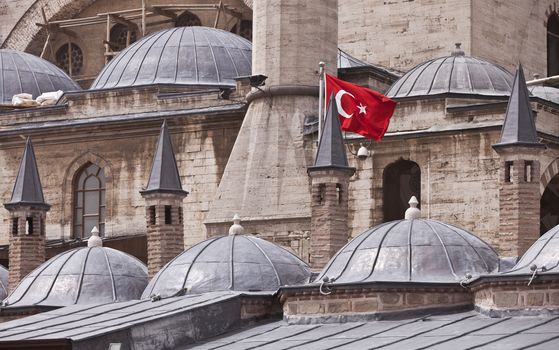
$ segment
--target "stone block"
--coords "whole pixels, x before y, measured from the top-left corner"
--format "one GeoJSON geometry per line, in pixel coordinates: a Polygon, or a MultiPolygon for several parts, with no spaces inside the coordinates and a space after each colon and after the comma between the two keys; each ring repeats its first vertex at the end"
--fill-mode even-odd
{"type": "Polygon", "coordinates": [[[517,307],[518,305],[518,293],[516,292],[495,292],[493,296],[494,302],[494,303],[497,307],[504,308],[510,308],[517,307]]]}

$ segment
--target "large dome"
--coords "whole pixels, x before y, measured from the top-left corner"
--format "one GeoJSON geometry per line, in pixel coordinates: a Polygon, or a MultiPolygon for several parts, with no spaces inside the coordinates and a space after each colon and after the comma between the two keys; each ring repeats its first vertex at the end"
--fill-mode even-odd
{"type": "Polygon", "coordinates": [[[146,298],[152,295],[167,297],[183,293],[199,293],[228,290],[239,291],[276,291],[280,286],[302,284],[308,282],[310,275],[310,269],[308,265],[290,252],[268,241],[249,235],[229,235],[206,240],[186,250],[160,270],[150,282],[141,298],[146,298]]]}
{"type": "Polygon", "coordinates": [[[427,61],[413,68],[393,84],[387,93],[387,97],[394,98],[447,94],[458,94],[492,96],[509,96],[511,92],[514,78],[512,74],[500,66],[481,59],[464,55],[463,50],[457,49],[451,55],[427,61]]]}
{"type": "Polygon", "coordinates": [[[532,274],[534,266],[538,269],[538,274],[543,273],[559,273],[559,225],[551,229],[543,235],[530,247],[513,268],[504,274],[532,274]]]}
{"type": "Polygon", "coordinates": [[[82,247],[64,252],[50,259],[26,276],[4,302],[5,306],[13,307],[39,305],[44,306],[66,306],[76,304],[104,303],[139,299],[143,290],[148,283],[147,268],[142,262],[132,256],[117,250],[105,247],[82,247]]]}
{"type": "Polygon", "coordinates": [[[468,272],[472,276],[494,272],[498,267],[498,256],[490,246],[469,232],[442,222],[424,219],[414,219],[389,222],[369,229],[352,240],[334,256],[315,281],[320,281],[327,277],[338,283],[348,283],[381,281],[414,282],[430,282],[453,283],[461,281],[468,272]]]}
{"type": "Polygon", "coordinates": [[[34,99],[45,92],[55,91],[59,90],[66,91],[82,90],[66,73],[51,63],[36,56],[23,52],[6,49],[0,49],[0,103],[11,103],[13,95],[24,93],[32,94],[34,99]]]}
{"type": "Polygon", "coordinates": [[[223,30],[206,27],[191,26],[168,29],[151,34],[129,46],[107,64],[99,74],[90,89],[98,89],[156,84],[173,84],[193,86],[236,87],[234,77],[251,75],[251,54],[252,46],[249,41],[235,34],[223,30]]]}

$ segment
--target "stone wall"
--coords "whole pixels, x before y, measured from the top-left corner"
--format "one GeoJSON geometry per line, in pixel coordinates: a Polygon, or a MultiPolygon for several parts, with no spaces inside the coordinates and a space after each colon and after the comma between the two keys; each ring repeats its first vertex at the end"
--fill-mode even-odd
{"type": "Polygon", "coordinates": [[[469,291],[460,287],[452,288],[453,287],[423,288],[410,285],[409,288],[401,287],[358,287],[354,286],[342,287],[337,287],[328,295],[322,295],[319,291],[317,285],[315,289],[308,288],[298,291],[293,291],[286,289],[282,291],[280,297],[283,302],[284,318],[292,318],[314,316],[328,316],[337,317],[354,314],[371,314],[412,310],[455,307],[471,305],[472,301],[472,296],[469,291]]]}
{"type": "Polygon", "coordinates": [[[528,313],[539,310],[559,310],[559,283],[555,280],[539,280],[537,277],[530,286],[527,286],[530,276],[511,281],[486,282],[472,288],[474,292],[474,303],[477,308],[484,312],[495,315],[518,312],[528,313]]]}

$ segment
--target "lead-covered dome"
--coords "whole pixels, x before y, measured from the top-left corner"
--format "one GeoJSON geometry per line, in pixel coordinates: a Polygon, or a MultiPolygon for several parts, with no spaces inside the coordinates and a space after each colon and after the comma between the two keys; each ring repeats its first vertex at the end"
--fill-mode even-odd
{"type": "Polygon", "coordinates": [[[32,94],[34,99],[43,93],[61,90],[65,92],[72,91],[81,90],[78,84],[71,79],[65,72],[51,63],[39,57],[23,52],[7,49],[0,49],[0,104],[11,103],[12,97],[17,94],[24,93],[32,94]]]}
{"type": "Polygon", "coordinates": [[[458,45],[457,49],[449,56],[433,59],[414,67],[393,84],[386,95],[391,98],[398,98],[445,94],[479,95],[488,96],[509,96],[511,92],[514,78],[512,74],[500,66],[481,59],[465,55],[458,45]]]}
{"type": "Polygon", "coordinates": [[[528,89],[530,91],[531,95],[540,98],[554,103],[559,104],[559,89],[557,88],[552,87],[548,86],[529,86],[528,89]]]}
{"type": "Polygon", "coordinates": [[[189,26],[163,30],[149,35],[126,48],[103,68],[92,85],[90,89],[99,89],[156,84],[172,84],[199,87],[236,87],[235,77],[251,75],[251,54],[252,46],[249,41],[235,34],[223,30],[206,27],[189,26]]]}
{"type": "Polygon", "coordinates": [[[0,265],[0,300],[2,300],[6,298],[9,290],[8,287],[9,272],[4,266],[0,265]]]}
{"type": "Polygon", "coordinates": [[[184,293],[199,293],[230,290],[237,291],[276,291],[280,286],[302,284],[308,282],[310,275],[310,269],[308,265],[289,251],[263,239],[248,235],[234,235],[211,238],[200,243],[186,250],[165,266],[155,275],[143,293],[142,298],[158,295],[162,297],[168,297],[184,293]]]}
{"type": "Polygon", "coordinates": [[[4,302],[5,306],[11,307],[28,306],[36,305],[41,306],[66,306],[76,304],[106,303],[139,299],[141,294],[148,282],[147,268],[141,261],[130,255],[108,247],[81,247],[64,252],[50,259],[26,276],[4,302]]]}
{"type": "Polygon", "coordinates": [[[533,269],[537,269],[537,274],[546,273],[559,273],[559,225],[551,229],[543,235],[530,247],[513,268],[504,274],[533,274],[533,269]]]}
{"type": "Polygon", "coordinates": [[[423,219],[393,221],[371,228],[353,239],[334,256],[315,281],[321,281],[326,277],[334,279],[336,283],[381,282],[391,281],[400,282],[426,282],[455,283],[464,279],[467,273],[473,276],[494,272],[498,267],[498,255],[489,245],[474,235],[462,229],[439,221],[423,219]]]}

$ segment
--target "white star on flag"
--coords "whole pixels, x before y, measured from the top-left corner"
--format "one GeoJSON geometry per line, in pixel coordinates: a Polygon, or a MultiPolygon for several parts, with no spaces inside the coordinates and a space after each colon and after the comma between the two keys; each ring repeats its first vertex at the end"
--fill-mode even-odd
{"type": "Polygon", "coordinates": [[[361,103],[360,102],[359,106],[357,106],[359,109],[359,114],[366,114],[366,106],[361,103]]]}

